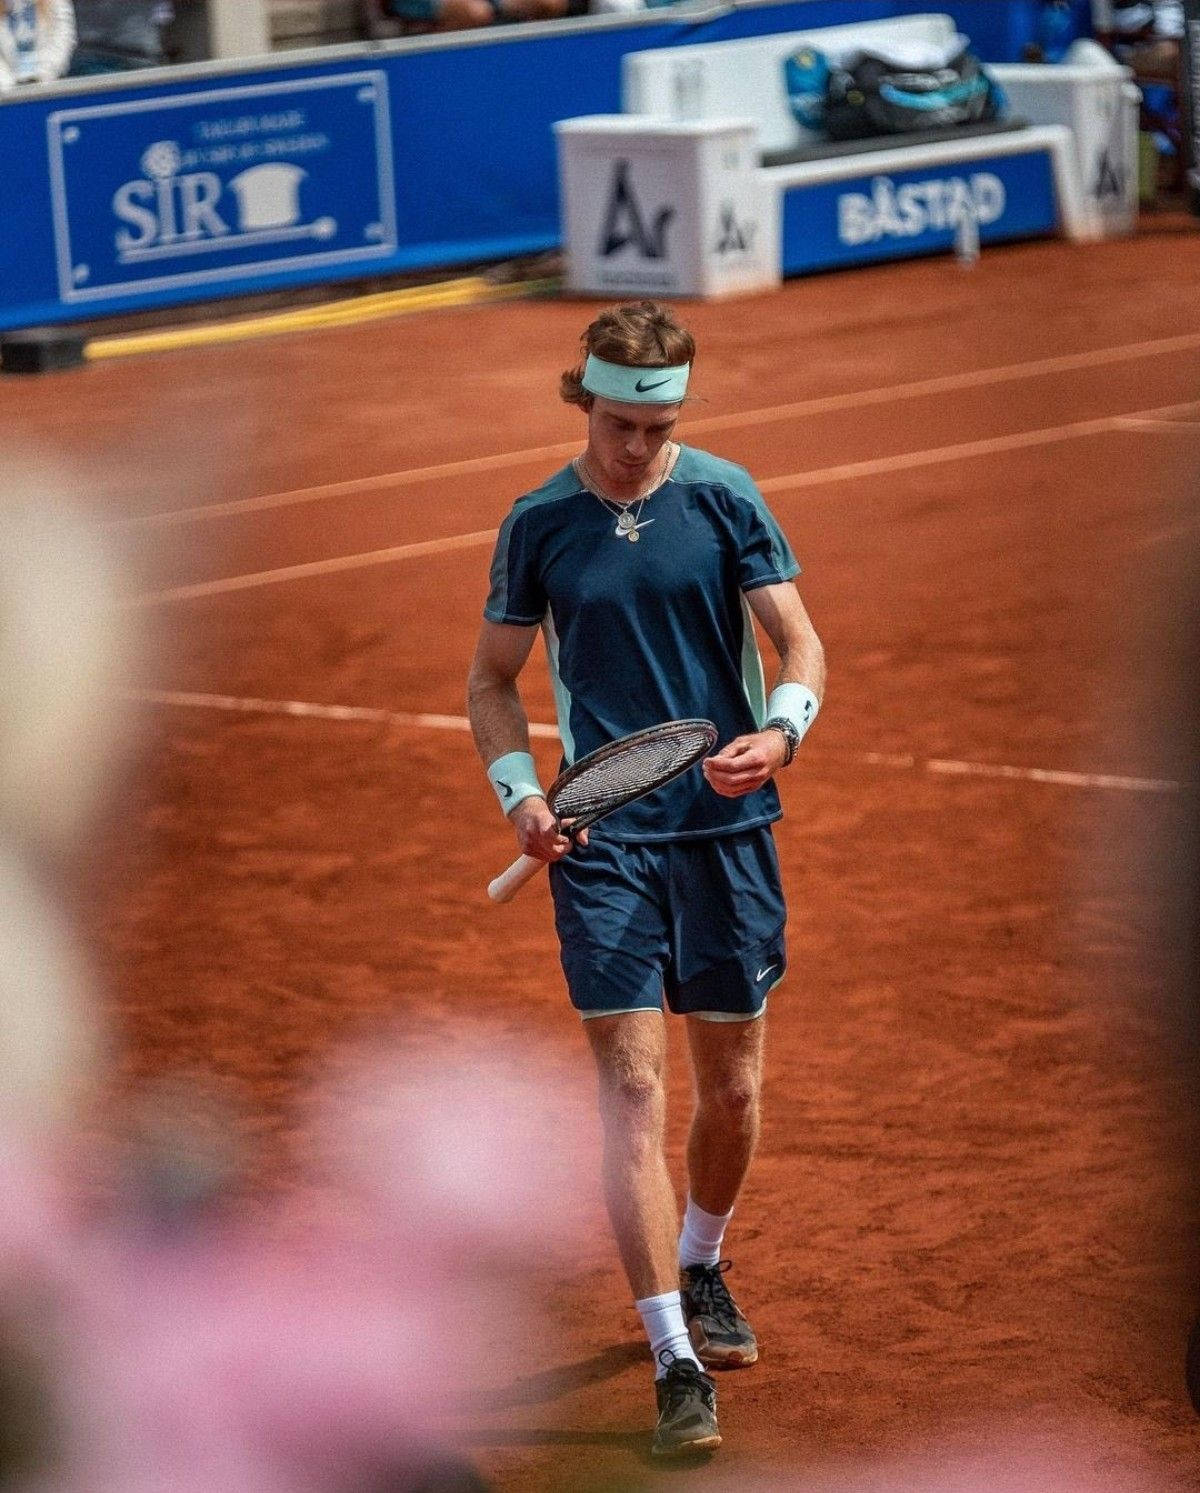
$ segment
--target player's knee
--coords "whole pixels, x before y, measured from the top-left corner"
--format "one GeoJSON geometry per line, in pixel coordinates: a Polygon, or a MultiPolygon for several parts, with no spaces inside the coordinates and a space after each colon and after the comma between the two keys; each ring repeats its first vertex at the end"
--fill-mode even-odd
{"type": "Polygon", "coordinates": [[[607,1076],[604,1088],[608,1106],[633,1120],[651,1121],[660,1114],[664,1106],[664,1092],[661,1076],[649,1068],[623,1068],[607,1076]]]}
{"type": "Polygon", "coordinates": [[[619,1127],[632,1135],[645,1134],[656,1138],[661,1132],[665,1114],[665,1047],[660,1021],[648,1026],[644,1021],[617,1017],[613,1022],[586,1024],[596,1063],[602,1116],[607,1128],[619,1127]]]}
{"type": "Polygon", "coordinates": [[[718,1112],[729,1123],[743,1124],[757,1116],[761,1084],[757,1075],[751,1071],[739,1070],[708,1082],[699,1097],[700,1103],[709,1110],[718,1112]]]}
{"type": "Polygon", "coordinates": [[[665,1096],[662,1072],[658,1065],[650,1061],[640,1062],[625,1060],[606,1065],[602,1068],[600,1080],[602,1110],[606,1124],[617,1128],[632,1138],[644,1137],[649,1141],[655,1140],[661,1131],[665,1113],[665,1096]]]}

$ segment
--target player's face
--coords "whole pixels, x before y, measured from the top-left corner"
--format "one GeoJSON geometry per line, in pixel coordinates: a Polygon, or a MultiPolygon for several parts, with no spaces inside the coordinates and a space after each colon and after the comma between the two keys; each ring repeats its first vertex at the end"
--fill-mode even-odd
{"type": "Polygon", "coordinates": [[[652,471],[678,419],[681,405],[628,404],[596,396],[589,414],[589,438],[586,456],[589,467],[610,492],[619,497],[636,494],[652,471]]]}

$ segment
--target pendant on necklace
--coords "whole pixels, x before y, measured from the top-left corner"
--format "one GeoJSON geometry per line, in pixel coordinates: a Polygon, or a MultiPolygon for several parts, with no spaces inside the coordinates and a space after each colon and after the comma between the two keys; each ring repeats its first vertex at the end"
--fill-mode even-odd
{"type": "Polygon", "coordinates": [[[620,511],[617,520],[617,526],[618,532],[623,534],[635,528],[635,516],[627,509],[620,511]]]}
{"type": "Polygon", "coordinates": [[[626,536],[631,543],[635,543],[639,541],[640,537],[638,530],[635,528],[630,528],[627,532],[626,536]]]}

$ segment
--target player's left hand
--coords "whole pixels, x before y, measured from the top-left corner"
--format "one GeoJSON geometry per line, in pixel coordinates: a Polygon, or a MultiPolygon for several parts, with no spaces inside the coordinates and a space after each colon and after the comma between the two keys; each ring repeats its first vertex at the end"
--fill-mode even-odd
{"type": "Polygon", "coordinates": [[[702,769],[710,786],[721,796],[732,797],[742,796],[762,786],[784,764],[787,754],[787,745],[781,733],[773,729],[735,738],[719,752],[703,760],[702,769]]]}

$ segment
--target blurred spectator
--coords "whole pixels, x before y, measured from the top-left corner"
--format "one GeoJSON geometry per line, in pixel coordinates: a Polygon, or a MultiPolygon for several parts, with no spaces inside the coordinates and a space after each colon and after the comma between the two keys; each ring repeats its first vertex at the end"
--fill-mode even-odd
{"type": "Polygon", "coordinates": [[[0,0],[0,94],[20,84],[50,81],[66,73],[76,40],[76,23],[72,0],[0,0]]]}
{"type": "Polygon", "coordinates": [[[374,39],[532,21],[561,19],[583,15],[593,8],[586,0],[363,0],[363,30],[374,39]]]}
{"type": "Polygon", "coordinates": [[[1048,63],[1052,64],[1062,62],[1073,43],[1091,29],[1088,0],[1081,4],[1079,0],[1041,0],[1034,22],[1034,34],[1022,51],[1022,60],[1048,63]]]}
{"type": "Polygon", "coordinates": [[[1092,0],[1092,23],[1097,36],[1109,43],[1143,42],[1153,39],[1177,40],[1183,36],[1184,16],[1182,0],[1092,0]]]}
{"type": "Polygon", "coordinates": [[[174,19],[175,7],[169,0],[75,0],[78,44],[70,66],[70,75],[86,75],[161,65],[168,62],[164,34],[174,19]]]}
{"type": "Polygon", "coordinates": [[[681,2],[681,0],[589,0],[588,10],[591,14],[633,13],[644,10],[667,8],[681,2]]]}

